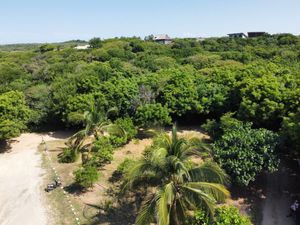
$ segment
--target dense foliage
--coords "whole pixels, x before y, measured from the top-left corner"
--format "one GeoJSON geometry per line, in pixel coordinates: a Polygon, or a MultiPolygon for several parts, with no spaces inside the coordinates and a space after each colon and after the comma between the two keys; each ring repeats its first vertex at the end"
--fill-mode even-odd
{"type": "Polygon", "coordinates": [[[98,174],[97,168],[96,168],[92,166],[86,166],[79,169],[74,172],[75,177],[75,181],[76,183],[84,188],[88,188],[93,186],[94,183],[98,181],[99,177],[99,172],[98,174]]]}
{"type": "Polygon", "coordinates": [[[264,170],[272,172],[272,171],[276,170],[279,162],[276,152],[276,147],[278,143],[278,135],[273,132],[263,128],[257,129],[253,129],[251,123],[247,122],[242,122],[236,119],[232,118],[232,114],[227,114],[221,117],[220,122],[210,121],[204,126],[203,126],[216,140],[214,144],[213,155],[215,159],[225,170],[231,177],[234,182],[240,185],[248,185],[250,181],[254,181],[257,175],[264,170]]]}
{"type": "MultiPolygon", "coordinates": [[[[25,106],[30,108],[30,124],[27,117],[15,118],[19,122],[9,136],[6,127],[11,121],[0,120],[3,132],[0,136],[6,138],[17,135],[27,123],[31,129],[36,128],[56,125],[74,127],[79,127],[84,125],[83,113],[95,102],[99,102],[104,110],[116,106],[119,110],[119,114],[123,117],[129,117],[139,126],[145,127],[168,124],[173,120],[196,122],[200,123],[206,118],[218,119],[221,115],[227,112],[237,112],[236,117],[244,121],[252,122],[255,127],[261,127],[277,131],[281,126],[283,119],[289,117],[298,112],[300,95],[299,80],[299,60],[300,38],[289,34],[279,34],[247,39],[231,38],[209,38],[201,41],[194,39],[175,39],[171,45],[165,45],[157,44],[150,38],[146,41],[136,38],[121,38],[102,40],[94,37],[89,43],[91,48],[84,50],[77,50],[72,47],[76,44],[86,44],[80,41],[75,41],[59,44],[38,45],[37,47],[24,46],[23,51],[0,51],[0,95],[5,94],[10,91],[18,91],[25,96],[25,106]]],[[[291,132],[287,130],[294,128],[285,125],[285,133],[291,138],[291,132]]],[[[9,47],[1,46],[2,50],[9,50],[9,47]]]]}
{"type": "Polygon", "coordinates": [[[26,129],[30,118],[30,109],[26,104],[24,96],[22,92],[16,91],[11,91],[0,94],[0,140],[4,140],[10,138],[18,136],[20,133],[26,129]]]}
{"type": "MultiPolygon", "coordinates": [[[[72,137],[60,158],[60,162],[75,162],[81,153],[83,167],[75,172],[75,181],[83,187],[90,187],[98,178],[98,168],[111,161],[115,148],[125,144],[137,134],[137,127],[145,128],[168,125],[178,120],[180,124],[199,125],[208,119],[207,123],[203,126],[209,133],[214,141],[212,155],[215,160],[231,177],[233,182],[246,186],[263,170],[272,171],[276,169],[278,162],[276,149],[279,134],[290,152],[296,155],[300,155],[300,37],[289,34],[277,34],[254,38],[242,39],[238,38],[176,39],[169,45],[155,43],[152,35],[143,40],[136,38],[118,38],[103,40],[96,38],[89,40],[90,49],[78,50],[73,46],[88,44],[83,41],[74,41],[58,44],[41,44],[0,46],[0,141],[14,137],[27,130],[48,129],[59,127],[82,129],[72,137]]],[[[157,141],[138,164],[127,159],[117,170],[125,178],[130,176],[134,182],[153,174],[158,175],[143,183],[155,186],[158,191],[149,204],[144,204],[138,222],[160,220],[158,224],[168,224],[170,210],[177,211],[175,219],[181,219],[180,204],[184,202],[185,210],[189,210],[207,195],[197,196],[199,189],[207,191],[210,196],[206,201],[208,207],[214,205],[221,195],[215,195],[220,190],[225,191],[220,180],[206,178],[203,180],[221,183],[214,187],[195,183],[204,181],[190,172],[195,166],[181,154],[187,143],[181,140],[178,146],[155,145],[164,139],[157,141]],[[128,172],[128,168],[138,168],[139,178],[128,172]],[[180,199],[175,198],[178,190],[185,197],[180,199]],[[159,153],[155,150],[157,146],[166,150],[159,153]],[[151,174],[144,168],[139,168],[142,164],[148,168],[151,174]]],[[[234,208],[220,208],[216,212],[216,224],[247,224],[248,220],[240,216],[234,208]]],[[[205,164],[201,169],[221,171],[216,164],[205,164]]]]}
{"type": "Polygon", "coordinates": [[[215,225],[251,225],[251,222],[249,218],[240,214],[238,209],[232,206],[223,206],[218,208],[217,208],[215,217],[216,217],[215,225]]]}
{"type": "Polygon", "coordinates": [[[210,218],[208,218],[204,211],[196,211],[193,216],[189,222],[189,224],[196,225],[208,225],[212,224],[217,225],[251,225],[251,223],[250,219],[246,216],[240,214],[239,209],[233,206],[224,206],[226,205],[216,208],[214,218],[212,221],[210,218]]]}

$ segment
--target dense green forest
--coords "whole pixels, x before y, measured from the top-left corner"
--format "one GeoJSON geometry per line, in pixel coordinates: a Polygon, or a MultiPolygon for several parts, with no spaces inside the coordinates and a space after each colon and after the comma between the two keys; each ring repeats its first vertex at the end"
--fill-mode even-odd
{"type": "Polygon", "coordinates": [[[164,125],[176,121],[201,125],[206,119],[218,119],[227,112],[231,112],[234,118],[246,122],[252,122],[254,128],[265,128],[284,134],[292,150],[299,151],[299,138],[296,134],[299,130],[300,64],[300,38],[289,33],[257,38],[245,39],[213,38],[200,41],[193,39],[177,39],[170,45],[163,45],[134,38],[123,38],[103,40],[96,39],[89,50],[78,50],[62,45],[43,45],[36,49],[23,51],[0,52],[1,133],[0,138],[12,137],[24,130],[55,126],[78,127],[83,125],[82,113],[96,101],[100,101],[104,109],[115,106],[120,110],[115,117],[129,117],[139,126],[164,125]]]}
{"type": "MultiPolygon", "coordinates": [[[[138,38],[119,38],[102,40],[95,38],[89,41],[91,48],[84,50],[75,50],[73,44],[51,44],[27,46],[23,48],[1,47],[0,56],[0,140],[6,140],[25,131],[49,130],[67,128],[79,130],[86,126],[96,138],[93,148],[102,148],[109,152],[105,138],[97,139],[100,123],[104,127],[109,125],[108,121],[114,123],[115,127],[109,127],[116,133],[121,133],[116,129],[122,126],[127,133],[127,140],[136,134],[134,127],[144,128],[166,126],[176,122],[180,125],[196,125],[206,131],[213,139],[213,158],[226,172],[237,185],[248,186],[262,170],[275,171],[279,163],[279,154],[283,152],[296,157],[300,152],[300,37],[289,34],[278,34],[252,38],[210,38],[202,40],[192,39],[174,39],[172,44],[164,45],[148,40],[142,40],[138,38]],[[97,129],[93,125],[98,124],[97,129]]],[[[104,159],[109,162],[111,155],[102,151],[100,156],[94,155],[94,164],[101,165],[104,159]]],[[[111,142],[116,146],[126,142],[117,135],[111,142]]],[[[61,161],[72,161],[72,152],[66,152],[61,161]]],[[[80,140],[81,130],[74,137],[75,143],[80,140]]],[[[85,171],[77,171],[77,179],[81,178],[85,171]]],[[[93,167],[87,166],[89,173],[93,173],[93,167]]]]}

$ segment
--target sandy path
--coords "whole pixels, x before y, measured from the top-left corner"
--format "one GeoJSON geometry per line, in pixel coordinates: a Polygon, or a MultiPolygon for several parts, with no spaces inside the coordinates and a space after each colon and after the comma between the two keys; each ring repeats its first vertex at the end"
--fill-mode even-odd
{"type": "Polygon", "coordinates": [[[289,176],[289,173],[285,167],[281,166],[279,170],[272,174],[268,174],[266,177],[267,186],[266,193],[266,199],[265,203],[263,207],[263,214],[262,225],[296,225],[295,221],[291,218],[286,217],[287,214],[289,214],[289,209],[292,199],[289,195],[290,191],[289,190],[293,184],[293,179],[291,180],[289,176]]]}
{"type": "Polygon", "coordinates": [[[41,156],[37,152],[37,147],[41,142],[43,137],[45,141],[58,139],[57,138],[49,135],[43,135],[33,133],[29,134],[23,134],[14,140],[16,141],[11,145],[11,150],[7,153],[0,154],[0,225],[43,225],[47,224],[47,217],[46,212],[41,195],[41,189],[42,177],[44,173],[43,169],[41,167],[41,156]]]}

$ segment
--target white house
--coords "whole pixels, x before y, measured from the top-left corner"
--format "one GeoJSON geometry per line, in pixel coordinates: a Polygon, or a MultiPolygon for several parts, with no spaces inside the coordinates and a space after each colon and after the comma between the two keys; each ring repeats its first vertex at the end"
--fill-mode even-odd
{"type": "Polygon", "coordinates": [[[84,50],[90,48],[90,45],[79,45],[73,48],[79,50],[84,50]]]}

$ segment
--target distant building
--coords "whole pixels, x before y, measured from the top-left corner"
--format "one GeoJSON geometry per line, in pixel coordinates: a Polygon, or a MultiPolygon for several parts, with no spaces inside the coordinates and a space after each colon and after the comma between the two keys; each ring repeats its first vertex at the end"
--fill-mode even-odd
{"type": "Polygon", "coordinates": [[[164,44],[168,44],[172,43],[172,39],[166,34],[162,35],[158,35],[153,37],[155,38],[153,40],[158,43],[164,44]]]}
{"type": "Polygon", "coordinates": [[[84,50],[90,48],[90,45],[79,45],[73,48],[79,50],[84,50]]]}
{"type": "Polygon", "coordinates": [[[231,38],[247,38],[247,36],[243,33],[232,33],[227,35],[231,38]]]}
{"type": "Polygon", "coordinates": [[[262,36],[266,34],[266,32],[248,32],[248,37],[251,38],[258,37],[262,36]]]}

